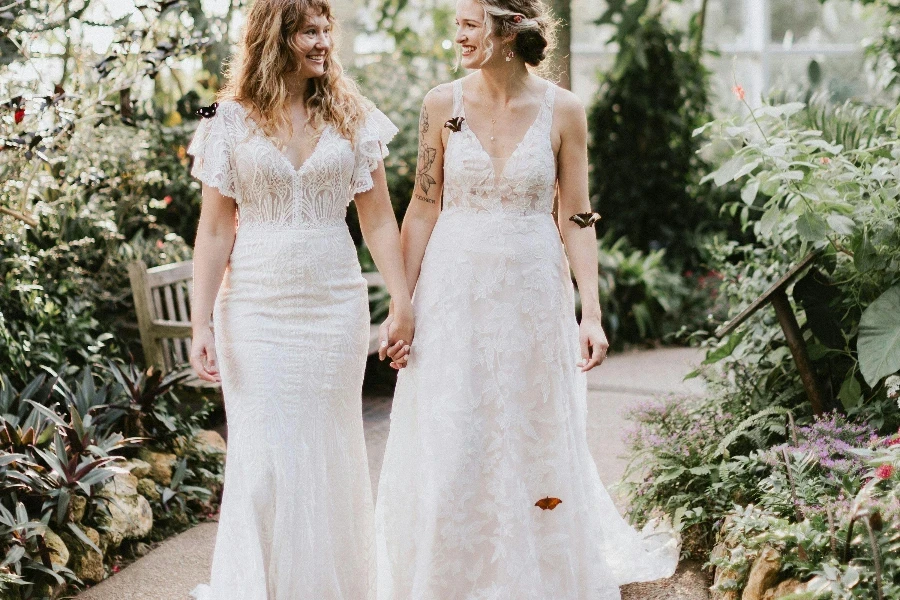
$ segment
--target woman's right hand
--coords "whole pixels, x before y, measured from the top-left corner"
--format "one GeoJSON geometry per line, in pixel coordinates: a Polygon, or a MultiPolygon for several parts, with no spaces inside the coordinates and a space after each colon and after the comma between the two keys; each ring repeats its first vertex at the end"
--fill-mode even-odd
{"type": "Polygon", "coordinates": [[[380,338],[379,359],[391,358],[390,366],[398,370],[406,366],[414,332],[414,318],[411,305],[395,311],[393,304],[388,316],[379,328],[380,338]]]}
{"type": "Polygon", "coordinates": [[[194,331],[191,342],[190,363],[192,367],[199,377],[203,380],[217,383],[221,383],[221,377],[219,372],[214,338],[212,330],[208,327],[198,329],[200,331],[194,331]]]}

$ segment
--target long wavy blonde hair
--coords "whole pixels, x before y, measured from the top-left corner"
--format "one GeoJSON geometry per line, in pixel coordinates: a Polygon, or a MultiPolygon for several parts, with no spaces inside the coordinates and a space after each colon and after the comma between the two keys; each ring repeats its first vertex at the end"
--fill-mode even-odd
{"type": "MultiPolygon", "coordinates": [[[[335,23],[329,0],[256,0],[247,15],[237,53],[226,69],[226,83],[218,98],[235,100],[254,110],[258,116],[256,120],[266,135],[274,139],[276,131],[283,127],[292,132],[288,103],[288,79],[300,69],[297,59],[296,35],[303,27],[309,16],[325,16],[333,28],[335,23]]],[[[344,137],[353,142],[358,129],[365,119],[371,105],[360,93],[355,83],[345,75],[336,53],[334,43],[326,56],[324,76],[308,79],[305,102],[308,116],[308,125],[319,135],[326,124],[330,124],[344,137]]]]}

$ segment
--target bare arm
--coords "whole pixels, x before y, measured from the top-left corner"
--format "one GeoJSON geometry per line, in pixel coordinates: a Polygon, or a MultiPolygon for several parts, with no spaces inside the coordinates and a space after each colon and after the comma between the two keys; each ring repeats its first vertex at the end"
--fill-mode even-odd
{"type": "Polygon", "coordinates": [[[363,236],[379,271],[382,275],[392,299],[391,301],[394,312],[394,319],[388,338],[390,346],[399,341],[410,344],[413,338],[413,319],[409,288],[403,266],[403,258],[400,247],[400,237],[388,191],[383,163],[379,162],[378,166],[372,174],[374,184],[372,189],[356,195],[356,204],[363,236]]]}
{"type": "MultiPolygon", "coordinates": [[[[442,125],[452,111],[452,91],[450,86],[438,86],[426,95],[420,115],[419,126],[419,143],[414,192],[402,224],[400,236],[410,298],[415,290],[427,245],[436,222],[440,214],[443,182],[443,165],[444,143],[442,125]]],[[[400,368],[405,365],[395,359],[396,354],[386,343],[393,318],[393,305],[391,312],[380,328],[381,346],[379,353],[380,360],[389,355],[392,360],[391,367],[400,368]]]]}
{"type": "Polygon", "coordinates": [[[443,183],[444,140],[442,124],[449,118],[452,111],[452,92],[450,86],[439,86],[428,93],[425,98],[420,115],[419,130],[419,148],[413,197],[403,221],[401,232],[401,241],[406,267],[407,280],[411,295],[415,289],[427,245],[436,222],[440,214],[443,183]]]}
{"type": "Polygon", "coordinates": [[[584,108],[573,94],[560,90],[558,114],[561,139],[558,156],[559,216],[559,227],[579,290],[582,306],[581,338],[582,356],[586,363],[582,368],[586,371],[599,364],[605,356],[608,344],[601,325],[601,311],[598,294],[598,268],[596,235],[593,227],[582,228],[577,224],[569,220],[572,215],[591,211],[588,191],[587,128],[584,108]]]}
{"type": "Polygon", "coordinates": [[[201,378],[210,381],[220,381],[212,333],[209,324],[214,304],[234,243],[236,231],[235,225],[236,205],[234,198],[222,195],[218,189],[204,184],[202,190],[202,205],[194,251],[193,268],[194,274],[191,313],[192,331],[191,364],[201,378]]]}

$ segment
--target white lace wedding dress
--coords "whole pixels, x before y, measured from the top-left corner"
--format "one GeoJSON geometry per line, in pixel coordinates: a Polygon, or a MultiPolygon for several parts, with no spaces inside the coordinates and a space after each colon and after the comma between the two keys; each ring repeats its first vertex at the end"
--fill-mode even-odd
{"type": "Polygon", "coordinates": [[[373,110],[353,146],[330,126],[324,130],[312,155],[297,169],[246,117],[245,109],[234,101],[224,101],[211,119],[203,119],[187,152],[195,156],[192,175],[237,201],[240,222],[229,264],[214,308],[214,327],[228,426],[224,491],[210,584],[195,588],[193,595],[203,600],[372,600],[375,593],[373,508],[361,412],[361,391],[369,329],[367,289],[345,221],[346,209],[355,194],[372,188],[371,172],[387,152],[386,144],[397,130],[382,113],[373,110]]]}
{"type": "MultiPolygon", "coordinates": [[[[461,131],[450,133],[445,155],[443,209],[428,243],[415,293],[416,336],[408,365],[398,376],[376,510],[379,600],[618,600],[620,584],[668,577],[676,567],[678,549],[673,535],[634,531],[620,516],[600,480],[586,440],[586,378],[576,366],[580,353],[570,269],[551,213],[556,185],[556,165],[550,137],[556,86],[550,85],[535,121],[500,173],[464,120],[461,131]],[[534,503],[548,496],[563,500],[554,510],[543,510],[534,503]]],[[[454,85],[454,116],[465,117],[460,80],[454,85]]]]}

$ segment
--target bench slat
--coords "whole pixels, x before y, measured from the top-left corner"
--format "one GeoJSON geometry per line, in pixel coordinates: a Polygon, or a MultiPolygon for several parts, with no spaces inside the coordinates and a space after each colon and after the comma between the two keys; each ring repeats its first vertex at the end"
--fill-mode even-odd
{"type": "Polygon", "coordinates": [[[148,285],[152,288],[165,286],[181,281],[186,281],[192,279],[193,273],[193,262],[189,260],[151,268],[147,270],[147,279],[148,285]]]}

